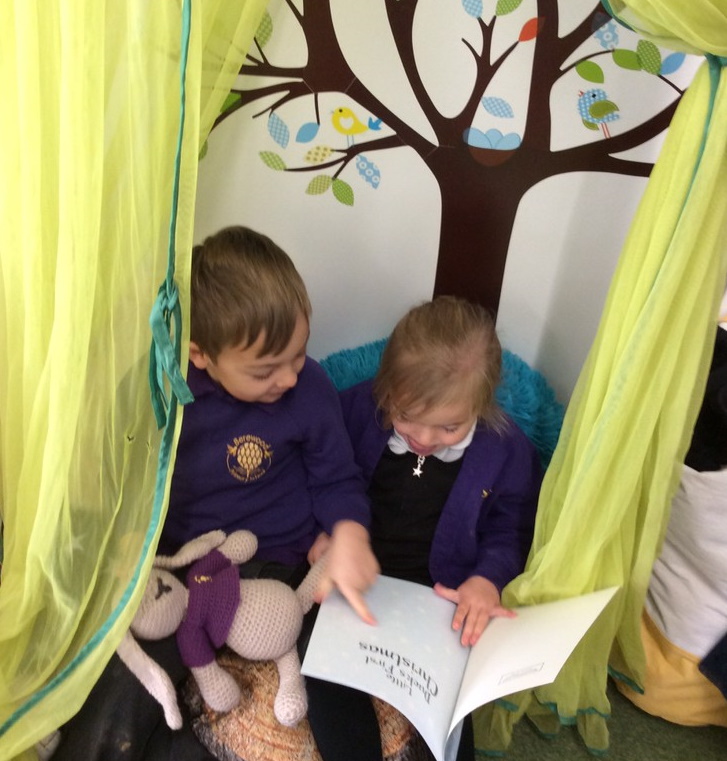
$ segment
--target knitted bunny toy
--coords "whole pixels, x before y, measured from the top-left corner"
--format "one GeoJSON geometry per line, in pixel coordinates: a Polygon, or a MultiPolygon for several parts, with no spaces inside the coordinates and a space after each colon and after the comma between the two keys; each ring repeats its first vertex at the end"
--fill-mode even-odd
{"type": "Polygon", "coordinates": [[[145,639],[161,639],[175,632],[182,660],[189,667],[207,704],[216,711],[227,712],[237,706],[241,698],[240,690],[233,677],[218,664],[215,658],[216,649],[226,644],[241,657],[252,660],[275,660],[279,674],[279,686],[274,703],[274,714],[282,725],[293,726],[306,715],[307,701],[296,645],[304,614],[311,608],[323,568],[323,560],[313,567],[296,591],[282,582],[270,579],[240,579],[236,565],[248,561],[257,551],[257,538],[249,531],[236,531],[227,536],[221,531],[211,531],[186,544],[173,556],[157,556],[142,601],[128,632],[118,649],[119,656],[164,709],[167,724],[175,730],[183,725],[174,687],[166,672],[143,651],[132,635],[145,639]],[[191,564],[186,577],[187,587],[166,569],[182,567],[191,564]]]}

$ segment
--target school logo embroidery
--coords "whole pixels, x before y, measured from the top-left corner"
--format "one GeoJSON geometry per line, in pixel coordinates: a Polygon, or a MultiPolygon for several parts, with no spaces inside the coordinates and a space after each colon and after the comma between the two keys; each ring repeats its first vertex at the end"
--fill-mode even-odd
{"type": "Polygon", "coordinates": [[[262,477],[270,466],[273,453],[272,448],[260,438],[252,435],[244,435],[235,438],[232,444],[227,446],[227,466],[229,471],[235,478],[244,483],[251,483],[262,477]]]}

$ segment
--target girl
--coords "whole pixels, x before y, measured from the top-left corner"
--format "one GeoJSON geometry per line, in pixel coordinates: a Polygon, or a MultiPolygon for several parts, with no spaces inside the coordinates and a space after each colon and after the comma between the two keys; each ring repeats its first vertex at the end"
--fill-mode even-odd
{"type": "MultiPolygon", "coordinates": [[[[436,593],[457,604],[452,623],[464,646],[475,644],[491,617],[514,615],[500,605],[501,589],[523,570],[532,539],[536,507],[542,474],[535,447],[495,403],[495,391],[500,378],[501,350],[492,319],[482,307],[454,297],[441,297],[411,309],[397,324],[385,348],[377,376],[341,393],[344,416],[356,457],[366,479],[372,511],[371,542],[383,574],[433,586],[436,593]]],[[[309,721],[324,761],[360,759],[370,761],[382,758],[378,727],[369,697],[350,689],[309,679],[309,721]]],[[[469,720],[464,727],[458,759],[474,759],[472,727],[469,720]]],[[[308,557],[315,560],[326,546],[327,536],[320,536],[308,557]]]]}

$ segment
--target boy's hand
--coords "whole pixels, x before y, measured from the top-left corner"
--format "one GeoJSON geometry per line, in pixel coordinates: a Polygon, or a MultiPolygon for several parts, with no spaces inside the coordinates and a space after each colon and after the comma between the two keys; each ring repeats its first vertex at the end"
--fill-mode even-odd
{"type": "Polygon", "coordinates": [[[330,546],[331,538],[326,532],[321,532],[317,537],[310,549],[307,555],[307,561],[312,566],[323,556],[330,546]]]}
{"type": "Polygon", "coordinates": [[[316,597],[317,603],[325,599],[333,588],[337,587],[358,615],[366,622],[372,624],[377,623],[364,600],[363,593],[374,583],[379,572],[379,565],[371,550],[368,532],[362,525],[353,521],[347,520],[338,522],[334,527],[327,553],[327,566],[316,597]]]}
{"type": "Polygon", "coordinates": [[[476,644],[491,618],[499,616],[514,618],[516,613],[501,606],[499,593],[494,584],[484,577],[480,576],[473,576],[468,579],[455,590],[438,583],[434,585],[434,590],[439,596],[458,604],[452,622],[452,628],[457,631],[462,630],[461,643],[464,647],[476,644]]]}

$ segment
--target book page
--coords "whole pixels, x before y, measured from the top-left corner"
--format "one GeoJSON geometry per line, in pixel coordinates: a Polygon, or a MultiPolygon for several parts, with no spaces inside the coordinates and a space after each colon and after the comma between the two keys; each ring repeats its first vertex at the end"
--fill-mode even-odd
{"type": "MultiPolygon", "coordinates": [[[[469,650],[459,643],[459,634],[450,628],[455,606],[450,602],[438,597],[430,587],[381,576],[365,596],[378,623],[374,626],[364,623],[338,592],[333,592],[321,605],[302,667],[303,674],[358,688],[382,699],[396,708],[413,723],[438,760],[443,761],[445,745],[469,650]]],[[[458,743],[453,739],[452,744],[456,750],[458,743]]]]}
{"type": "Polygon", "coordinates": [[[478,642],[471,650],[452,720],[453,726],[476,708],[500,697],[553,682],[570,654],[618,589],[613,587],[581,596],[532,606],[516,608],[517,618],[498,618],[492,619],[478,642]]]}

